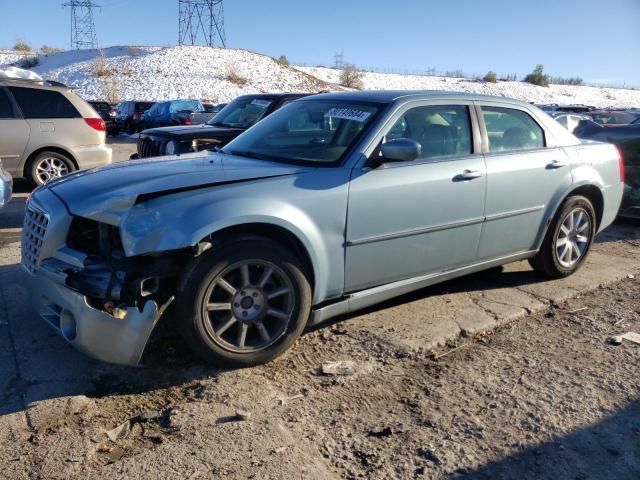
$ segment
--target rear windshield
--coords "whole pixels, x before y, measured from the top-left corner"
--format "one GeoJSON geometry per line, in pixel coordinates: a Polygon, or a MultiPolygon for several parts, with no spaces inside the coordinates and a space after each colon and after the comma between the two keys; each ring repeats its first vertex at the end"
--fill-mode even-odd
{"type": "Polygon", "coordinates": [[[196,100],[177,100],[171,102],[170,108],[170,112],[172,113],[185,111],[192,112],[203,112],[204,109],[200,101],[196,100]]]}
{"type": "Polygon", "coordinates": [[[102,113],[109,112],[111,111],[111,107],[108,103],[104,102],[90,102],[90,103],[97,111],[102,113]]]}
{"type": "Polygon", "coordinates": [[[235,128],[248,128],[259,121],[264,118],[274,101],[274,100],[262,97],[250,97],[244,96],[238,98],[231,102],[210,120],[209,124],[215,126],[235,128]]]}
{"type": "Polygon", "coordinates": [[[139,102],[135,104],[135,111],[138,112],[144,112],[150,109],[154,104],[153,102],[139,102]]]}

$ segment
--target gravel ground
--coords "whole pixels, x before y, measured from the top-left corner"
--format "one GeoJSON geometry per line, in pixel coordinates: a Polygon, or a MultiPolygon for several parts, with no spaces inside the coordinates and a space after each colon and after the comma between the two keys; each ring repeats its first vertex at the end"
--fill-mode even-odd
{"type": "Polygon", "coordinates": [[[501,328],[492,335],[464,339],[444,350],[423,355],[402,355],[342,322],[306,334],[291,353],[270,365],[246,370],[224,371],[208,368],[194,360],[167,328],[153,342],[146,367],[118,378],[101,376],[87,395],[59,399],[59,409],[29,410],[29,431],[16,423],[0,433],[3,451],[0,466],[6,478],[253,478],[257,479],[334,478],[406,479],[415,478],[560,479],[640,479],[640,381],[637,374],[640,361],[640,346],[626,341],[617,347],[606,342],[610,336],[632,330],[640,332],[639,280],[635,278],[618,282],[501,328]],[[323,363],[337,360],[354,361],[355,374],[340,376],[322,374],[323,363]],[[124,423],[130,430],[113,442],[104,432],[124,423]]]}

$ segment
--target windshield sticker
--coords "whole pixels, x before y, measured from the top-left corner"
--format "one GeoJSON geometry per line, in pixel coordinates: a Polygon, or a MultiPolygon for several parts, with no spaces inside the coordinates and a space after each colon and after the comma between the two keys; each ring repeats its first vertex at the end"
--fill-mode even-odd
{"type": "Polygon", "coordinates": [[[255,105],[261,108],[262,108],[266,109],[271,103],[271,101],[258,99],[254,99],[251,103],[253,105],[255,105]]]}
{"type": "Polygon", "coordinates": [[[355,121],[360,122],[365,122],[372,113],[360,110],[345,108],[333,108],[323,115],[326,117],[330,117],[335,118],[355,121]]]}

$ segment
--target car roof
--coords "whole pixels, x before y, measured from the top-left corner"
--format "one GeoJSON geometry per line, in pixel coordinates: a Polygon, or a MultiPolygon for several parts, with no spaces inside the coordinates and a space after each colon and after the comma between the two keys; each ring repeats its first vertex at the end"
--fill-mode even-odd
{"type": "Polygon", "coordinates": [[[261,98],[268,99],[286,99],[295,98],[293,99],[305,97],[315,94],[313,93],[263,93],[261,94],[247,94],[240,96],[243,97],[261,98]]]}
{"type": "Polygon", "coordinates": [[[390,103],[405,99],[418,100],[452,99],[471,101],[475,100],[480,101],[497,101],[515,103],[532,107],[530,103],[505,97],[494,96],[462,92],[445,91],[435,90],[382,90],[380,91],[359,91],[337,92],[326,93],[312,96],[312,100],[365,101],[363,102],[386,103],[390,103]]]}

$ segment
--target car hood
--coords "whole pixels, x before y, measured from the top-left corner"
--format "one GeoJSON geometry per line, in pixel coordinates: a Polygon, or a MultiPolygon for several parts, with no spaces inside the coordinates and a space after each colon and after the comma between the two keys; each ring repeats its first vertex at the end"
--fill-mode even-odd
{"type": "Polygon", "coordinates": [[[244,131],[245,129],[224,127],[216,127],[206,124],[191,126],[178,126],[155,128],[144,130],[142,134],[145,135],[159,137],[172,137],[184,139],[227,137],[233,135],[238,135],[244,131]]]}
{"type": "Polygon", "coordinates": [[[48,188],[65,203],[70,213],[76,215],[115,225],[119,224],[120,217],[135,205],[157,197],[190,190],[215,187],[232,183],[246,182],[299,173],[310,170],[310,167],[299,166],[251,159],[219,153],[208,152],[169,157],[157,157],[152,159],[132,161],[71,174],[47,184],[48,188]]]}

